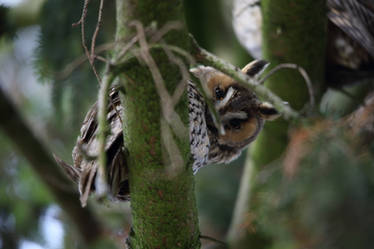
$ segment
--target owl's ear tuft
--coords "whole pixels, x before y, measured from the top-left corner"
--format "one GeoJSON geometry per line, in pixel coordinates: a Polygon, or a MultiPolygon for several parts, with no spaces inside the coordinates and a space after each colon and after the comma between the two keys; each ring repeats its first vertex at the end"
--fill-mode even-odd
{"type": "Polygon", "coordinates": [[[189,71],[197,78],[201,78],[205,79],[209,77],[211,75],[217,72],[218,71],[213,68],[208,66],[196,66],[198,67],[191,68],[189,71]]]}
{"type": "Polygon", "coordinates": [[[266,68],[270,63],[264,60],[254,60],[246,65],[241,71],[251,77],[255,77],[261,74],[266,68]]]}
{"type": "Polygon", "coordinates": [[[197,66],[199,67],[190,68],[190,70],[189,70],[194,76],[198,78],[201,74],[203,70],[203,66],[197,66]]]}
{"type": "Polygon", "coordinates": [[[268,120],[270,121],[274,120],[280,116],[280,114],[271,104],[267,102],[264,102],[260,104],[258,108],[258,111],[262,119],[263,118],[264,120],[268,120]]]}

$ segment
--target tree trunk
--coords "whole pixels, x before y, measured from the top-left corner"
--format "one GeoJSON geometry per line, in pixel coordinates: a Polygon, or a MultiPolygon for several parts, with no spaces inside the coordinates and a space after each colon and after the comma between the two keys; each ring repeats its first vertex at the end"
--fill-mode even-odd
{"type": "MultiPolygon", "coordinates": [[[[263,50],[264,58],[270,62],[273,67],[281,63],[294,63],[304,68],[312,80],[314,92],[318,94],[324,79],[326,33],[327,29],[326,8],[325,0],[310,1],[306,0],[297,1],[289,0],[261,0],[263,20],[263,50]]],[[[229,240],[232,248],[238,249],[243,248],[263,248],[267,240],[258,230],[255,234],[242,226],[250,219],[251,209],[250,204],[256,194],[251,192],[257,170],[280,157],[288,144],[288,134],[289,122],[281,120],[265,124],[264,129],[251,147],[250,153],[242,179],[241,188],[229,234],[229,240]]],[[[304,80],[296,70],[284,69],[273,76],[266,82],[266,86],[276,94],[296,109],[301,109],[309,100],[307,88],[304,80]]]]}
{"type": "MultiPolygon", "coordinates": [[[[150,53],[156,65],[155,69],[146,64],[134,63],[130,68],[119,75],[120,81],[124,84],[126,94],[122,97],[126,112],[123,118],[125,145],[129,153],[129,160],[132,219],[132,232],[129,239],[131,249],[146,248],[200,248],[198,221],[196,204],[194,192],[194,179],[192,173],[189,148],[188,129],[188,114],[187,99],[184,94],[175,108],[178,115],[184,124],[186,133],[181,137],[177,135],[178,131],[172,130],[165,116],[160,102],[167,101],[160,98],[161,94],[152,77],[154,72],[159,70],[168,94],[172,95],[182,78],[178,66],[171,63],[168,57],[162,49],[152,49],[150,53]],[[175,161],[175,156],[181,160],[175,161]],[[172,149],[176,153],[169,153],[172,149]]],[[[156,22],[159,29],[170,21],[178,21],[184,24],[182,6],[181,1],[125,0],[117,0],[117,31],[116,40],[127,39],[136,35],[136,27],[129,25],[132,21],[137,20],[145,27],[151,26],[151,22],[156,22]]],[[[169,31],[162,39],[167,43],[190,52],[190,47],[187,30],[183,29],[169,31]]]]}

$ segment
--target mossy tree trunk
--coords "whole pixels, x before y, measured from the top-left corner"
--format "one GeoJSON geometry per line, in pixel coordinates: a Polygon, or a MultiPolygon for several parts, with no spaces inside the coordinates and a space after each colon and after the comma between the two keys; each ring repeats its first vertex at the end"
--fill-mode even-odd
{"type": "MultiPolygon", "coordinates": [[[[176,164],[171,163],[170,146],[164,139],[162,129],[172,130],[165,121],[162,109],[160,96],[150,70],[146,64],[134,63],[130,68],[119,75],[120,79],[125,86],[126,93],[123,97],[123,103],[125,107],[124,128],[125,144],[129,153],[130,184],[132,217],[132,231],[129,241],[132,249],[147,248],[200,248],[197,212],[194,190],[194,182],[191,165],[188,134],[188,116],[187,97],[183,96],[175,108],[187,131],[183,138],[179,137],[172,131],[168,141],[177,145],[173,148],[183,158],[176,164]]],[[[125,0],[117,0],[117,40],[130,38],[136,35],[136,28],[128,24],[137,19],[145,27],[150,26],[152,22],[156,22],[158,28],[171,21],[178,21],[184,24],[183,7],[181,1],[125,0]]],[[[164,81],[168,94],[171,95],[182,78],[178,65],[173,64],[162,49],[150,50],[164,81]]],[[[167,43],[190,51],[190,46],[187,32],[184,28],[180,30],[172,30],[162,38],[167,43]]]]}
{"type": "MultiPolygon", "coordinates": [[[[326,7],[326,0],[313,1],[303,0],[298,1],[288,0],[261,0],[263,20],[263,50],[264,58],[270,62],[273,67],[281,63],[294,63],[304,68],[313,82],[313,87],[318,99],[324,76],[326,34],[327,30],[326,7]]],[[[288,143],[288,130],[290,123],[282,119],[277,121],[267,123],[255,143],[251,146],[249,156],[243,176],[233,221],[229,234],[229,238],[232,248],[238,249],[243,248],[263,248],[267,239],[261,236],[260,232],[254,233],[242,227],[251,213],[250,201],[254,199],[256,193],[251,193],[256,173],[260,169],[281,156],[288,143]]],[[[284,69],[273,76],[266,82],[266,86],[294,108],[300,110],[309,100],[308,91],[304,80],[296,70],[284,69]]]]}

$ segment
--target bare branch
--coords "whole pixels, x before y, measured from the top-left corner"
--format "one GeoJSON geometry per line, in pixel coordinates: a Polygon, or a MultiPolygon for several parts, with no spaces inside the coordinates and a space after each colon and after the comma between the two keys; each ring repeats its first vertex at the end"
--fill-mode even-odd
{"type": "Polygon", "coordinates": [[[182,75],[182,78],[174,92],[172,96],[172,103],[173,109],[177,103],[178,103],[186,88],[187,81],[191,79],[190,78],[189,72],[184,62],[179,58],[175,56],[172,52],[167,46],[163,46],[163,48],[170,61],[177,65],[182,75]]]}
{"type": "Polygon", "coordinates": [[[90,1],[91,0],[84,0],[84,5],[82,10],[82,14],[80,20],[72,24],[73,28],[75,26],[77,26],[83,23],[87,15],[87,8],[90,1]]]}
{"type": "Polygon", "coordinates": [[[282,63],[284,64],[280,64],[270,70],[263,78],[259,80],[258,84],[262,84],[271,76],[276,72],[281,69],[285,68],[294,69],[298,70],[304,79],[307,86],[310,98],[310,109],[313,109],[315,104],[315,97],[312,85],[312,83],[307,73],[303,67],[302,69],[302,67],[292,63],[282,63]]]}
{"type": "Polygon", "coordinates": [[[171,163],[165,164],[169,166],[166,169],[168,176],[173,177],[179,174],[183,168],[184,162],[179,149],[176,143],[167,121],[162,117],[160,121],[161,123],[161,138],[168,155],[168,160],[169,158],[171,163]]]}
{"type": "MultiPolygon", "coordinates": [[[[72,62],[65,66],[65,68],[61,71],[57,73],[56,74],[56,78],[62,80],[70,76],[73,71],[75,70],[85,62],[89,59],[88,58],[84,53],[83,55],[73,60],[72,62]]],[[[116,44],[115,42],[109,42],[111,43],[106,43],[96,47],[96,54],[99,54],[105,51],[107,51],[111,49],[113,49],[116,44]]]]}
{"type": "Polygon", "coordinates": [[[118,54],[118,56],[116,56],[116,62],[118,63],[124,56],[138,41],[138,36],[134,36],[122,49],[118,54]]]}
{"type": "MultiPolygon", "coordinates": [[[[101,79],[94,65],[94,56],[91,55],[86,44],[85,35],[85,21],[87,14],[88,2],[89,4],[90,0],[85,0],[82,12],[81,19],[77,22],[72,25],[74,26],[81,25],[81,38],[82,46],[91,66],[94,73],[99,83],[101,83],[101,79]]],[[[101,16],[99,13],[97,28],[99,24],[100,24],[101,20],[101,16]],[[100,22],[99,21],[100,18],[100,22]]],[[[102,5],[101,7],[102,2],[100,2],[100,7],[102,10],[102,5]]],[[[99,10],[99,12],[100,14],[101,10],[99,10]]],[[[95,32],[96,34],[96,29],[95,32]]],[[[100,0],[102,1],[104,0],[100,0]]]]}
{"type": "Polygon", "coordinates": [[[155,43],[162,39],[167,33],[173,30],[179,30],[183,28],[183,26],[181,22],[177,21],[172,21],[167,23],[150,38],[150,43],[155,43]]]}
{"type": "MultiPolygon", "coordinates": [[[[98,132],[97,136],[99,145],[98,146],[99,155],[98,153],[99,164],[98,173],[98,177],[96,177],[96,181],[95,185],[98,196],[103,196],[108,193],[108,189],[106,177],[106,153],[105,149],[106,139],[106,132],[108,128],[107,125],[107,106],[110,86],[114,79],[114,76],[110,72],[109,67],[109,63],[107,65],[103,80],[99,90],[98,103],[98,112],[97,116],[98,124],[98,132]]],[[[112,102],[109,103],[113,104],[112,102]]]]}
{"type": "Polygon", "coordinates": [[[163,78],[158,68],[156,63],[150,54],[148,44],[145,37],[144,29],[141,23],[135,20],[131,25],[136,27],[139,40],[139,43],[141,47],[140,54],[142,58],[150,69],[157,91],[160,97],[162,111],[164,116],[166,120],[172,128],[175,134],[180,138],[185,138],[188,133],[187,129],[184,125],[178,114],[175,111],[172,105],[171,97],[168,92],[165,86],[163,78]]]}
{"type": "Polygon", "coordinates": [[[93,62],[95,58],[95,47],[97,36],[99,32],[100,27],[102,22],[102,16],[104,0],[100,0],[100,3],[98,17],[97,24],[94,33],[92,37],[91,44],[91,55],[93,62]]]}

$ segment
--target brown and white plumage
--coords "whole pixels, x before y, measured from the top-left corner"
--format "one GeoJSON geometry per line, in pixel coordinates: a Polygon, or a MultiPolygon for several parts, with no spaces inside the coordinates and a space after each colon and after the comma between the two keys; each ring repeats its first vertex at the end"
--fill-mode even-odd
{"type": "MultiPolygon", "coordinates": [[[[224,129],[224,133],[220,132],[215,123],[207,105],[197,89],[194,83],[189,82],[189,94],[195,98],[189,98],[190,128],[191,153],[194,159],[193,170],[196,173],[198,169],[207,164],[228,163],[235,159],[240,155],[242,150],[257,137],[263,126],[265,120],[272,120],[279,116],[278,112],[270,104],[261,102],[253,92],[237,83],[233,79],[211,67],[200,66],[191,70],[194,75],[200,79],[203,88],[207,90],[207,95],[213,103],[214,107],[219,115],[224,129]],[[198,122],[198,126],[194,126],[196,119],[198,122]]],[[[262,60],[257,60],[244,67],[242,71],[252,77],[257,77],[269,63],[262,60]]]]}
{"type": "MultiPolygon", "coordinates": [[[[279,116],[278,112],[269,104],[260,102],[254,93],[236,83],[233,79],[210,67],[200,66],[191,70],[193,74],[200,78],[203,85],[207,90],[208,101],[212,101],[215,109],[220,116],[224,129],[224,134],[220,133],[214,122],[206,102],[193,82],[188,83],[187,91],[189,103],[189,126],[191,154],[194,162],[192,167],[195,174],[203,166],[215,163],[227,163],[238,157],[243,149],[256,138],[263,126],[265,120],[271,120],[279,116]]],[[[84,119],[79,137],[72,153],[74,165],[70,165],[56,157],[56,161],[60,164],[69,177],[78,184],[78,188],[81,195],[81,202],[84,207],[90,193],[95,191],[95,182],[99,162],[95,159],[98,155],[97,125],[97,104],[94,104],[89,111],[84,119]]],[[[107,177],[112,196],[118,200],[129,200],[130,194],[128,180],[128,168],[126,164],[126,152],[123,139],[121,117],[125,112],[121,104],[117,91],[113,89],[110,94],[107,117],[110,127],[110,133],[107,137],[105,150],[107,158],[107,177]]],[[[242,71],[253,77],[257,77],[269,63],[261,60],[256,60],[245,67],[242,71]]]]}
{"type": "MultiPolygon", "coordinates": [[[[96,159],[99,153],[98,149],[97,130],[98,125],[97,120],[97,103],[95,103],[87,113],[82,125],[78,139],[72,153],[73,161],[73,165],[70,165],[55,156],[56,161],[61,165],[64,170],[71,179],[78,184],[78,188],[81,195],[80,199],[83,207],[85,206],[90,193],[95,191],[95,181],[99,165],[96,159]]],[[[123,115],[123,110],[118,93],[114,88],[110,93],[110,103],[108,107],[107,119],[110,126],[110,132],[107,136],[105,149],[107,158],[107,179],[111,194],[116,200],[129,200],[128,169],[126,163],[126,154],[123,142],[121,115],[123,115]]]]}

